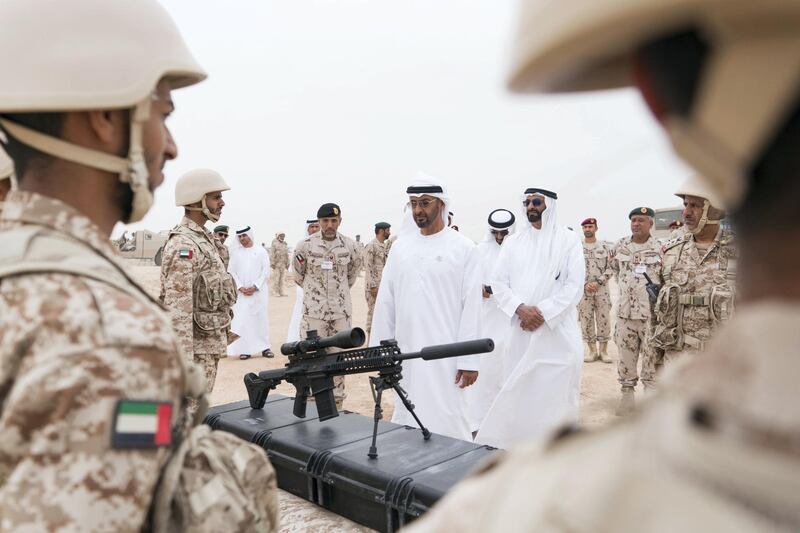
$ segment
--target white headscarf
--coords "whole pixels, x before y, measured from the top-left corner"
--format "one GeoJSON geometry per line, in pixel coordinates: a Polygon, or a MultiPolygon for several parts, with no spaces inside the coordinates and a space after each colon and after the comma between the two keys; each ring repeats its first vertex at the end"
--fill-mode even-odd
{"type": "Polygon", "coordinates": [[[315,219],[310,219],[306,220],[305,230],[306,236],[310,235],[309,230],[310,226],[313,224],[319,224],[319,223],[318,219],[314,218],[315,219]]]}
{"type": "Polygon", "coordinates": [[[441,200],[445,203],[440,214],[445,227],[447,227],[448,214],[451,209],[451,201],[447,191],[446,185],[439,179],[419,171],[414,179],[410,182],[406,191],[406,200],[404,203],[403,215],[400,229],[398,233],[398,239],[406,234],[418,234],[419,230],[413,218],[413,214],[412,210],[408,204],[408,196],[420,196],[424,194],[441,200]],[[415,189],[420,189],[425,192],[409,192],[415,189]]]}
{"type": "Polygon", "coordinates": [[[509,235],[513,234],[516,226],[516,216],[509,210],[501,208],[491,212],[487,220],[487,229],[484,240],[486,242],[496,242],[495,236],[491,232],[496,231],[508,230],[509,235]]]}
{"type": "Polygon", "coordinates": [[[243,228],[235,231],[235,238],[231,241],[230,245],[230,249],[232,254],[237,251],[245,249],[243,245],[239,242],[239,236],[244,234],[248,235],[252,242],[254,247],[256,245],[256,241],[252,230],[250,226],[246,226],[243,228]]]}

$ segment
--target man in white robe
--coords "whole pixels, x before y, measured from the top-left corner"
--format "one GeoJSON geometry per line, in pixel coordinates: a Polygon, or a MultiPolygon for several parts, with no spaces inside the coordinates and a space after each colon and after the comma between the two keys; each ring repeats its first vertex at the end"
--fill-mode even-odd
{"type": "Polygon", "coordinates": [[[576,421],[578,416],[583,349],[576,308],[582,296],[585,277],[585,268],[581,243],[576,233],[557,225],[557,194],[548,190],[530,187],[525,191],[523,204],[528,222],[515,234],[506,239],[492,276],[491,285],[497,304],[512,323],[503,359],[507,370],[503,386],[484,419],[476,439],[480,443],[505,448],[522,441],[543,435],[565,422],[576,421]]]}
{"type": "MultiPolygon", "coordinates": [[[[480,337],[481,287],[481,263],[476,244],[446,226],[449,199],[441,182],[429,176],[419,176],[407,190],[409,200],[400,236],[392,246],[378,292],[371,330],[371,344],[376,345],[386,339],[396,339],[402,352],[415,352],[426,346],[476,339],[480,337]]],[[[422,423],[433,432],[467,440],[472,439],[464,388],[473,384],[478,377],[477,357],[473,355],[431,361],[415,360],[403,362],[403,378],[400,384],[406,391],[422,423]]],[[[396,398],[393,422],[415,426],[416,422],[400,400],[396,398]]]]}
{"type": "Polygon", "coordinates": [[[268,253],[262,246],[256,246],[252,231],[249,226],[236,231],[236,240],[232,242],[229,270],[235,281],[238,289],[236,302],[233,308],[233,318],[230,330],[240,337],[228,346],[228,355],[239,355],[240,359],[247,359],[253,354],[260,354],[266,357],[275,357],[270,348],[268,316],[268,305],[269,297],[267,287],[270,269],[268,253]]]}
{"type": "Polygon", "coordinates": [[[480,356],[480,379],[466,391],[469,411],[470,422],[473,433],[477,432],[489,408],[502,388],[504,372],[502,355],[504,351],[504,341],[511,328],[509,319],[499,308],[493,295],[490,280],[504,241],[513,231],[516,218],[511,211],[504,209],[496,209],[488,216],[488,227],[485,239],[477,245],[481,256],[483,281],[482,336],[492,338],[495,344],[494,352],[480,356]]]}
{"type": "MultiPolygon", "coordinates": [[[[302,317],[303,297],[304,293],[302,287],[296,285],[296,298],[291,317],[290,323],[288,329],[286,343],[301,340],[300,326],[302,317]]],[[[307,236],[309,236],[320,231],[320,227],[318,219],[314,218],[306,221],[305,231],[307,236]]]]}

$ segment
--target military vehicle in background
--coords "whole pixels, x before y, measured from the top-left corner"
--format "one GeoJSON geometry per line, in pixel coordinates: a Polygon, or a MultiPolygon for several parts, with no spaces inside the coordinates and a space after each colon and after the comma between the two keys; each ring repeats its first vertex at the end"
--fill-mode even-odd
{"type": "Polygon", "coordinates": [[[663,240],[667,238],[672,231],[669,226],[675,221],[683,222],[682,207],[680,206],[667,208],[655,209],[654,225],[652,235],[659,240],[663,240]]]}
{"type": "Polygon", "coordinates": [[[163,248],[169,234],[169,230],[164,230],[157,233],[146,230],[134,231],[130,236],[126,231],[117,239],[112,240],[112,244],[119,250],[121,256],[127,259],[134,259],[146,261],[151,261],[156,265],[161,265],[163,248]]]}

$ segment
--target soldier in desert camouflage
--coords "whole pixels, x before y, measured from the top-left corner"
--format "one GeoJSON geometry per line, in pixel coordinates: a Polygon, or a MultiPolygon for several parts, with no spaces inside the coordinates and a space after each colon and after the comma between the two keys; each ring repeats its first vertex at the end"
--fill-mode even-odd
{"type": "Polygon", "coordinates": [[[608,286],[608,282],[613,275],[610,258],[612,251],[612,244],[606,241],[600,241],[596,240],[597,224],[596,218],[587,218],[581,224],[584,234],[583,249],[586,271],[586,282],[584,286],[584,295],[578,307],[583,339],[589,349],[584,358],[584,362],[593,362],[599,359],[606,363],[612,363],[611,359],[607,352],[607,345],[610,338],[610,321],[611,301],[608,286]]]}
{"type": "Polygon", "coordinates": [[[289,266],[289,256],[288,245],[285,241],[285,233],[281,230],[272,242],[270,247],[269,254],[270,267],[273,271],[271,275],[271,280],[273,285],[272,290],[273,295],[281,297],[286,296],[285,291],[284,282],[286,273],[289,266]]]}
{"type": "Polygon", "coordinates": [[[365,273],[365,295],[368,307],[367,319],[366,324],[367,333],[371,332],[371,325],[377,293],[379,288],[382,274],[388,256],[389,246],[388,240],[391,234],[390,225],[385,222],[380,222],[375,225],[375,238],[366,247],[362,255],[364,263],[365,273]]]}
{"type": "Polygon", "coordinates": [[[176,332],[189,359],[204,369],[208,392],[213,391],[219,359],[226,356],[231,318],[231,308],[236,302],[236,286],[219,253],[219,242],[204,225],[208,221],[219,221],[224,203],[222,193],[230,189],[221,175],[209,169],[197,169],[184,174],[176,183],[175,191],[176,205],[184,208],[184,217],[170,233],[164,248],[161,270],[161,285],[160,300],[168,309],[176,332]]]}
{"type": "Polygon", "coordinates": [[[228,267],[230,259],[230,255],[228,247],[224,246],[229,234],[229,226],[225,225],[219,225],[214,227],[213,234],[216,239],[217,249],[222,260],[226,268],[228,267]]]}
{"type": "Polygon", "coordinates": [[[634,390],[639,378],[638,366],[641,359],[643,385],[648,388],[653,386],[655,378],[655,367],[658,356],[656,351],[648,340],[652,332],[652,305],[645,287],[646,282],[645,273],[656,285],[661,282],[660,274],[661,270],[660,244],[650,233],[653,223],[654,211],[646,206],[633,209],[629,214],[632,235],[619,240],[615,245],[612,256],[611,267],[617,277],[619,288],[617,319],[615,327],[615,340],[619,353],[618,372],[622,395],[616,414],[622,416],[632,413],[634,405],[634,390]]]}
{"type": "Polygon", "coordinates": [[[725,214],[721,202],[698,177],[692,177],[681,186],[676,193],[684,202],[685,231],[675,234],[663,245],[663,282],[655,308],[656,323],[653,338],[654,345],[663,350],[665,364],[682,353],[703,352],[714,331],[732,316],[734,309],[736,265],[736,253],[732,231],[722,228],[721,221],[725,214]]]}
{"type": "MultiPolygon", "coordinates": [[[[351,327],[352,321],[352,309],[350,288],[355,284],[361,264],[360,255],[353,240],[337,232],[341,221],[341,212],[338,205],[331,203],[321,205],[317,213],[320,227],[319,232],[309,236],[299,243],[294,253],[293,266],[296,282],[303,290],[303,305],[300,329],[302,339],[308,330],[316,330],[319,336],[329,336],[351,327]]],[[[336,403],[340,409],[346,396],[343,376],[334,377],[336,403]]]]}
{"type": "Polygon", "coordinates": [[[163,182],[162,165],[178,153],[165,121],[174,108],[170,92],[205,78],[167,13],[154,1],[73,0],[69,2],[6,0],[0,4],[0,46],[16,53],[0,55],[0,127],[7,136],[7,151],[14,161],[20,187],[9,196],[0,220],[0,499],[0,529],[7,531],[63,531],[220,530],[271,530],[277,526],[275,475],[263,452],[253,445],[208,433],[207,426],[196,426],[187,409],[187,397],[205,405],[203,378],[196,368],[186,362],[167,314],[129,274],[108,238],[116,223],[140,221],[153,203],[153,190],[163,182]],[[201,518],[184,497],[218,476],[225,481],[207,501],[201,518]],[[235,454],[259,479],[232,479],[236,471],[215,471],[209,458],[226,461],[235,454]]]}

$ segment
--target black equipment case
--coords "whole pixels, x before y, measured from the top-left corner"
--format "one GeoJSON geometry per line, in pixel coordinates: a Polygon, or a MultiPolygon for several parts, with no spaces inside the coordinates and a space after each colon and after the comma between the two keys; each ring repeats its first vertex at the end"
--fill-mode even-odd
{"type": "Polygon", "coordinates": [[[351,520],[380,531],[392,532],[426,512],[445,492],[494,452],[494,448],[435,434],[425,441],[419,429],[383,421],[379,422],[377,440],[378,458],[370,459],[367,454],[371,441],[374,419],[343,410],[338,417],[322,422],[318,420],[314,402],[308,402],[306,418],[297,418],[292,414],[293,398],[271,393],[263,410],[252,410],[247,400],[215,407],[209,410],[206,421],[213,429],[227,431],[264,448],[276,470],[280,488],[317,504],[351,520]]]}

